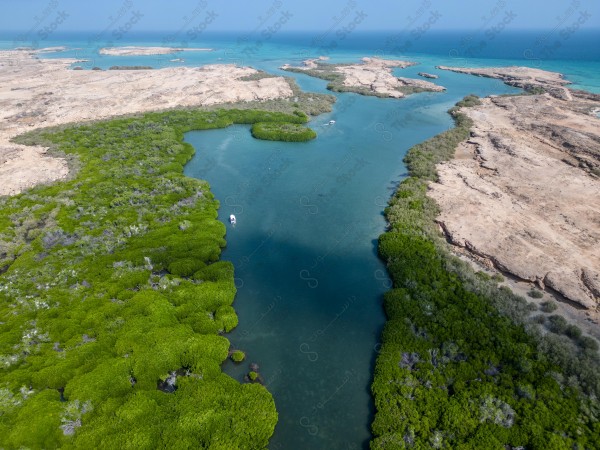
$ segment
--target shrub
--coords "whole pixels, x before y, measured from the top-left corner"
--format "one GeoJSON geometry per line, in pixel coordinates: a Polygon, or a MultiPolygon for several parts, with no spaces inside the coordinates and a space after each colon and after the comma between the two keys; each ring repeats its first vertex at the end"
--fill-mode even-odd
{"type": "Polygon", "coordinates": [[[250,371],[248,374],[248,376],[249,380],[254,382],[255,381],[257,380],[258,376],[257,372],[253,371],[250,371]]]}
{"type": "Polygon", "coordinates": [[[192,276],[196,272],[207,265],[205,262],[199,259],[191,258],[183,258],[171,262],[168,266],[168,271],[172,274],[177,276],[188,277],[192,276]]]}
{"type": "Polygon", "coordinates": [[[533,320],[535,323],[542,324],[542,325],[546,323],[546,317],[543,315],[538,315],[534,317],[533,320]]]}
{"type": "Polygon", "coordinates": [[[527,292],[527,295],[532,298],[538,299],[543,297],[544,295],[545,294],[541,291],[537,289],[531,289],[531,290],[527,292]]]}
{"type": "Polygon", "coordinates": [[[543,312],[547,313],[551,313],[555,311],[558,307],[557,303],[551,300],[546,300],[548,301],[545,301],[540,304],[540,308],[543,312]]]}
{"type": "Polygon", "coordinates": [[[557,315],[551,315],[548,319],[548,326],[549,330],[557,334],[565,334],[568,324],[565,318],[561,316],[557,315]]]}
{"type": "Polygon", "coordinates": [[[586,336],[583,336],[579,338],[577,342],[579,346],[583,349],[588,350],[597,351],[599,348],[598,342],[594,339],[590,337],[586,336]]]}
{"type": "Polygon", "coordinates": [[[568,325],[565,330],[565,334],[569,337],[576,340],[580,338],[582,335],[582,330],[578,327],[575,325],[568,325]]]}
{"type": "Polygon", "coordinates": [[[497,273],[492,276],[492,280],[496,281],[496,282],[500,283],[505,281],[505,279],[501,274],[497,273]]]}
{"type": "Polygon", "coordinates": [[[236,350],[232,352],[231,356],[231,360],[237,363],[239,363],[245,360],[245,354],[243,351],[239,350],[236,350]]]}

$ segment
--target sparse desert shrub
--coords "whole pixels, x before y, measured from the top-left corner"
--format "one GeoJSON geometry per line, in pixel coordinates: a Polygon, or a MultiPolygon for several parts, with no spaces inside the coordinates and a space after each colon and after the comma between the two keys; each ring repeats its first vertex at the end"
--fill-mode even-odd
{"type": "Polygon", "coordinates": [[[552,315],[548,317],[548,327],[551,332],[558,334],[565,334],[568,324],[565,318],[561,316],[557,315],[552,315]]]}
{"type": "MultiPolygon", "coordinates": [[[[540,315],[530,319],[530,313],[535,305],[516,295],[506,286],[498,286],[449,254],[446,243],[435,224],[437,207],[427,196],[427,181],[437,179],[435,164],[452,156],[457,143],[469,136],[469,119],[452,108],[456,128],[412,148],[405,158],[411,175],[401,183],[385,211],[390,230],[379,238],[379,252],[387,265],[394,287],[383,296],[387,321],[382,334],[383,344],[378,353],[372,389],[377,411],[372,426],[371,449],[410,448],[502,448],[508,445],[514,448],[543,448],[600,447],[593,404],[600,390],[600,378],[597,372],[599,357],[583,346],[597,346],[595,341],[585,341],[578,350],[573,341],[581,342],[584,338],[569,339],[563,334],[570,328],[565,319],[559,316],[540,315]],[[545,323],[556,333],[543,333],[535,322],[545,323]],[[569,424],[575,422],[586,425],[574,432],[569,424]],[[542,405],[539,398],[552,399],[542,405]]],[[[478,99],[468,98],[462,104],[476,104],[478,99]]]]}
{"type": "Polygon", "coordinates": [[[546,323],[546,317],[543,315],[538,315],[534,317],[533,320],[535,323],[542,324],[542,325],[546,323]]]}
{"type": "Polygon", "coordinates": [[[543,312],[547,313],[551,313],[558,309],[558,305],[554,301],[550,300],[546,300],[548,301],[545,301],[540,304],[540,308],[543,312]]]}
{"type": "Polygon", "coordinates": [[[501,274],[497,273],[492,276],[492,280],[496,281],[496,282],[500,283],[505,281],[505,279],[501,274]]]}
{"type": "Polygon", "coordinates": [[[531,290],[527,292],[527,295],[532,298],[538,299],[543,297],[544,295],[545,294],[541,291],[537,289],[531,289],[531,290]]]}
{"type": "Polygon", "coordinates": [[[577,343],[582,349],[596,351],[599,349],[599,345],[597,341],[595,339],[588,336],[581,336],[577,341],[577,343]]]}
{"type": "Polygon", "coordinates": [[[566,327],[565,331],[565,335],[566,335],[571,338],[577,340],[582,336],[582,330],[578,327],[575,325],[570,324],[566,327]]]}
{"type": "Polygon", "coordinates": [[[538,307],[535,303],[531,302],[527,304],[527,310],[530,312],[534,312],[538,310],[538,307]]]}

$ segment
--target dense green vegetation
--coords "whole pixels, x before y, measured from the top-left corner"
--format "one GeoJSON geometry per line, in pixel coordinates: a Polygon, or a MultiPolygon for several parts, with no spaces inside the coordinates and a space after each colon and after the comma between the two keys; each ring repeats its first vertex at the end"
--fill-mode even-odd
{"type": "MultiPolygon", "coordinates": [[[[600,406],[597,400],[600,390],[599,361],[595,339],[581,336],[580,330],[570,326],[559,316],[541,317],[547,328],[542,331],[530,315],[536,308],[503,287],[497,288],[497,280],[476,274],[464,263],[450,255],[435,222],[438,207],[426,194],[428,180],[436,180],[435,164],[451,157],[457,144],[469,135],[470,119],[452,108],[456,127],[412,148],[405,159],[411,176],[402,182],[385,212],[391,228],[380,237],[379,250],[388,267],[395,286],[385,296],[385,308],[388,319],[384,329],[372,387],[377,411],[372,427],[374,438],[370,445],[372,449],[433,448],[489,449],[583,449],[600,448],[600,406]]],[[[478,98],[469,95],[458,106],[477,105],[478,98]]]]}
{"type": "Polygon", "coordinates": [[[238,325],[232,304],[235,294],[232,264],[218,261],[226,229],[216,218],[218,205],[205,182],[182,176],[183,166],[193,155],[193,147],[182,142],[184,131],[225,127],[234,123],[305,122],[303,114],[232,110],[215,111],[175,111],[30,133],[17,139],[20,143],[48,145],[71,160],[73,178],[50,186],[38,187],[17,196],[0,198],[0,448],[187,448],[242,449],[266,447],[278,418],[272,397],[260,384],[241,384],[221,372],[220,365],[229,355],[229,341],[221,335],[238,325]]]}
{"type": "Polygon", "coordinates": [[[317,135],[315,131],[307,127],[292,123],[278,123],[260,122],[254,124],[251,129],[253,137],[265,140],[295,142],[302,142],[314,139],[317,135]]]}

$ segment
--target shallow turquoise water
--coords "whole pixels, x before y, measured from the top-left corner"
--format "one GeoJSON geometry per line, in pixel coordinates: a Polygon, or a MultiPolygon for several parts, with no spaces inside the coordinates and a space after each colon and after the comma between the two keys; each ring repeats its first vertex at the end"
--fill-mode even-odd
{"type": "MultiPolygon", "coordinates": [[[[409,147],[450,127],[452,122],[445,111],[467,93],[485,94],[511,92],[515,90],[491,80],[444,72],[439,82],[449,88],[447,93],[413,95],[403,100],[391,100],[348,94],[340,94],[332,114],[316,117],[310,125],[320,134],[316,140],[306,143],[280,143],[259,141],[252,138],[247,126],[233,126],[227,129],[187,133],[186,138],[198,151],[186,168],[185,174],[208,180],[215,195],[221,202],[220,219],[225,222],[231,213],[237,216],[237,226],[228,225],[227,246],[222,258],[234,262],[238,292],[234,306],[240,318],[239,327],[228,335],[233,345],[247,351],[248,361],[259,363],[267,387],[273,393],[280,419],[270,448],[345,448],[362,448],[368,444],[373,407],[369,392],[379,335],[383,325],[382,295],[390,284],[382,264],[376,256],[376,239],[384,230],[383,210],[396,185],[404,176],[403,156],[409,147]],[[332,126],[323,125],[331,119],[338,121],[332,126]]],[[[304,90],[323,90],[326,82],[299,75],[297,79],[304,90]]],[[[239,366],[227,363],[224,371],[241,381],[248,368],[246,363],[239,366]]],[[[263,63],[264,67],[275,71],[272,63],[263,63]]]]}

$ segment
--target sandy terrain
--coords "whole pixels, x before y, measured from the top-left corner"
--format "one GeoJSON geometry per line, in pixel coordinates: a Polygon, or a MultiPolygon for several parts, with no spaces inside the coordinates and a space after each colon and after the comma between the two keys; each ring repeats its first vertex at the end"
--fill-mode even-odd
{"type": "Polygon", "coordinates": [[[99,50],[100,55],[121,56],[137,56],[158,55],[162,55],[188,51],[213,51],[209,48],[184,48],[162,47],[147,47],[125,46],[123,47],[115,47],[103,48],[99,50]]]}
{"type": "Polygon", "coordinates": [[[392,68],[404,68],[417,64],[413,62],[397,60],[387,60],[376,58],[363,58],[361,64],[327,64],[322,62],[322,58],[304,61],[303,66],[293,67],[287,64],[281,67],[283,70],[306,71],[309,75],[320,76],[331,74],[340,74],[343,78],[342,85],[353,89],[362,93],[397,98],[403,98],[406,94],[402,89],[415,88],[436,92],[445,91],[444,87],[435,84],[424,80],[396,77],[392,73],[392,68]]]}
{"type": "MultiPolygon", "coordinates": [[[[438,165],[439,183],[431,183],[429,195],[442,207],[439,222],[452,243],[467,250],[489,264],[522,280],[526,280],[557,292],[572,305],[586,309],[596,317],[600,306],[600,161],[600,122],[591,111],[600,104],[600,96],[570,90],[568,98],[548,94],[525,96],[483,98],[482,105],[463,110],[475,122],[470,139],[458,147],[454,160],[438,165]]],[[[561,89],[566,82],[560,75],[531,69],[535,79],[521,82],[545,84],[550,90],[561,89]]],[[[487,69],[501,79],[525,72],[510,67],[505,73],[500,69],[487,69]]]]}
{"type": "Polygon", "coordinates": [[[241,78],[257,73],[253,68],[228,65],[212,65],[196,68],[177,67],[154,70],[120,70],[102,71],[69,70],[69,66],[76,61],[71,59],[37,59],[34,51],[0,51],[0,110],[2,114],[0,122],[0,195],[15,194],[29,187],[63,178],[69,173],[65,161],[45,155],[45,149],[17,145],[9,142],[11,138],[34,128],[107,118],[119,115],[178,107],[208,105],[230,102],[263,100],[290,97],[294,94],[287,81],[282,77],[273,77],[243,82],[241,78]]]}

